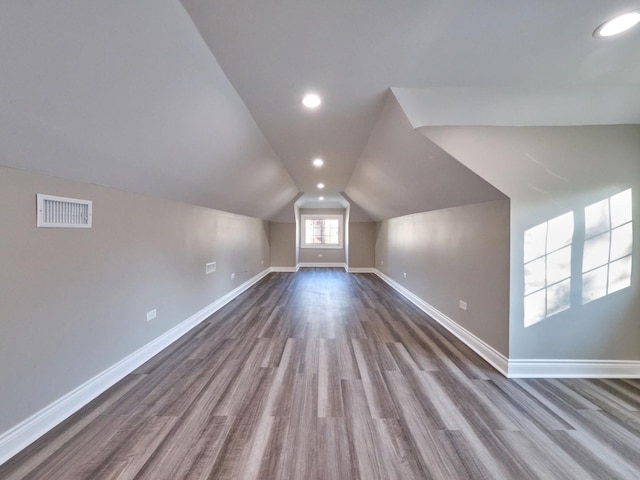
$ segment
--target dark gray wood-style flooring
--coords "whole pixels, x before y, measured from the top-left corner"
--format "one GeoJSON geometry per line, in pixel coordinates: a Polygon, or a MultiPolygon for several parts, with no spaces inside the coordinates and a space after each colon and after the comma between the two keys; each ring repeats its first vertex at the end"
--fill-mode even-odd
{"type": "Polygon", "coordinates": [[[437,324],[373,275],[356,275],[333,269],[313,269],[291,274],[272,274],[0,468],[1,479],[299,479],[556,479],[640,479],[640,380],[507,380],[437,324]]]}

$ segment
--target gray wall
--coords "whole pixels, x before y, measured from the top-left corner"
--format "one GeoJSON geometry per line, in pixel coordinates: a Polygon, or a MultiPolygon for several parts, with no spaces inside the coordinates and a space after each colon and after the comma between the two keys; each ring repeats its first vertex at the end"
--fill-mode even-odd
{"type": "Polygon", "coordinates": [[[420,129],[424,134],[501,190],[511,198],[511,270],[510,357],[516,359],[585,359],[640,360],[640,267],[640,125],[615,125],[611,126],[550,127],[431,127],[420,129]],[[633,233],[631,286],[588,303],[582,303],[582,264],[585,241],[585,208],[631,188],[633,197],[633,233]],[[525,326],[524,309],[525,270],[524,265],[524,235],[527,230],[570,212],[574,215],[574,235],[572,240],[571,269],[570,307],[530,326],[525,326]]]}
{"type": "Polygon", "coordinates": [[[296,223],[288,223],[270,222],[270,236],[271,258],[271,266],[276,267],[296,267],[296,223]]]}
{"type": "Polygon", "coordinates": [[[414,129],[393,93],[389,91],[386,95],[384,106],[344,192],[353,202],[361,207],[370,219],[377,221],[417,213],[506,198],[503,194],[431,141],[414,129]]]}
{"type": "MultiPolygon", "coordinates": [[[[299,263],[343,263],[346,261],[344,245],[343,248],[333,248],[329,249],[325,248],[304,248],[300,247],[299,252],[299,263]]],[[[300,209],[300,216],[305,215],[343,215],[343,223],[344,221],[345,209],[300,209]]],[[[302,223],[300,235],[304,235],[302,223]]],[[[343,232],[344,230],[344,222],[343,224],[343,232]]]]}
{"type": "Polygon", "coordinates": [[[373,222],[350,222],[349,225],[348,266],[351,268],[371,268],[375,267],[375,252],[376,224],[373,222]]]}
{"type": "Polygon", "coordinates": [[[0,166],[0,263],[1,267],[0,284],[0,432],[7,430],[167,331],[269,266],[269,225],[261,220],[208,209],[7,168],[0,166]],[[93,200],[93,229],[36,229],[36,193],[42,193],[93,200]],[[217,272],[205,277],[205,262],[217,261],[217,272]],[[146,312],[157,308],[157,318],[147,323],[146,312]]]}
{"type": "Polygon", "coordinates": [[[379,224],[375,250],[376,267],[390,277],[506,356],[509,348],[509,200],[499,200],[490,202],[457,207],[385,220],[379,224]],[[459,308],[459,299],[468,302],[468,310],[464,311],[459,308]]]}

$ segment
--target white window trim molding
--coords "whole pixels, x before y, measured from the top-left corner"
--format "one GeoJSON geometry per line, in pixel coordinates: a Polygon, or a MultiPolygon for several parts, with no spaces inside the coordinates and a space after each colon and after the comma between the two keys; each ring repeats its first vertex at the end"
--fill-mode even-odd
{"type": "Polygon", "coordinates": [[[344,249],[344,216],[341,214],[301,214],[301,228],[300,248],[309,249],[344,249]],[[305,244],[305,221],[308,219],[339,219],[339,245],[313,244],[305,244]]]}

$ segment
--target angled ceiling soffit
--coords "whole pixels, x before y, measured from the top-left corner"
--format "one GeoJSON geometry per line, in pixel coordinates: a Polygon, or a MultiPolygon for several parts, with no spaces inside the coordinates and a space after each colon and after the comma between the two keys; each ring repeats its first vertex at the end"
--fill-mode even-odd
{"type": "Polygon", "coordinates": [[[384,106],[361,157],[345,190],[346,195],[363,209],[368,216],[376,221],[416,213],[506,198],[505,195],[424,136],[415,130],[393,92],[389,91],[386,96],[384,106]]]}

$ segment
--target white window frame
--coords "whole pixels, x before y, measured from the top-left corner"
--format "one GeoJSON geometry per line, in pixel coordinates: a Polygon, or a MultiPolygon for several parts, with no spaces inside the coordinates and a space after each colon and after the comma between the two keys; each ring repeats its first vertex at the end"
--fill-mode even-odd
{"type": "Polygon", "coordinates": [[[300,244],[301,248],[331,249],[342,249],[344,245],[344,216],[339,214],[303,214],[301,217],[301,239],[300,244]],[[337,219],[339,228],[338,232],[339,240],[339,245],[317,244],[308,244],[305,242],[306,238],[306,220],[326,220],[329,219],[337,219]]]}

